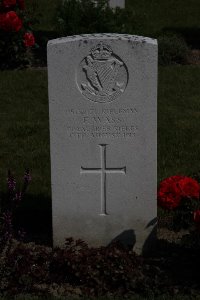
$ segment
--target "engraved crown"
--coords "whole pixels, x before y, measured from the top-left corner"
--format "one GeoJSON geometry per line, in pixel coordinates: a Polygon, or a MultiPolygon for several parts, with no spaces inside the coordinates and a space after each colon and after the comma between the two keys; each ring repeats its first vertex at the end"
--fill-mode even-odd
{"type": "Polygon", "coordinates": [[[103,44],[103,42],[101,42],[91,49],[91,53],[94,58],[97,59],[108,59],[111,55],[113,51],[112,50],[110,46],[103,44]]]}

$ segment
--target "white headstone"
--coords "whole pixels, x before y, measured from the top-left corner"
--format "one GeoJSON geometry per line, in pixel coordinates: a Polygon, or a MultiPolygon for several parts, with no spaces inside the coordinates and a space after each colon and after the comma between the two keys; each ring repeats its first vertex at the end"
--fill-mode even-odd
{"type": "Polygon", "coordinates": [[[125,8],[125,0],[109,0],[110,7],[113,8],[120,7],[121,8],[125,8]]]}
{"type": "Polygon", "coordinates": [[[156,152],[157,123],[156,125],[157,107],[157,42],[153,39],[129,35],[109,34],[88,34],[52,40],[48,42],[48,67],[51,158],[53,233],[54,245],[62,245],[67,237],[84,240],[93,246],[106,245],[112,241],[118,239],[127,244],[134,245],[135,252],[140,252],[151,245],[151,236],[156,216],[157,157],[156,152]]]}

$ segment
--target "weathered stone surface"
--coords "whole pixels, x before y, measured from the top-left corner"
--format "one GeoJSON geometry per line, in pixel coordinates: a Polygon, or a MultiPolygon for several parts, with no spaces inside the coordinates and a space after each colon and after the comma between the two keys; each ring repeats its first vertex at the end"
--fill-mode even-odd
{"type": "Polygon", "coordinates": [[[157,107],[157,42],[151,39],[137,36],[112,34],[94,34],[67,37],[50,41],[48,45],[49,114],[50,118],[51,162],[52,192],[53,228],[54,245],[62,245],[66,237],[81,238],[93,246],[106,245],[116,239],[133,246],[135,251],[140,252],[151,245],[151,236],[156,216],[157,157],[156,152],[157,123],[156,125],[157,107]]]}

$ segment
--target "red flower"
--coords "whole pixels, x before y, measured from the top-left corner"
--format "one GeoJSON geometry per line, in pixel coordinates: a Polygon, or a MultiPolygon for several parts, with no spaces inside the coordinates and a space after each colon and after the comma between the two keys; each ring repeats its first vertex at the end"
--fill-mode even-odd
{"type": "Polygon", "coordinates": [[[172,176],[163,180],[160,184],[158,192],[158,205],[164,208],[169,209],[173,209],[179,206],[182,198],[199,198],[200,190],[200,186],[197,181],[191,178],[183,176],[175,175],[177,176],[172,176]]]}
{"type": "Polygon", "coordinates": [[[14,11],[9,11],[9,12],[1,14],[0,15],[0,28],[4,30],[5,31],[13,31],[18,32],[22,27],[22,21],[14,11]]]}
{"type": "Polygon", "coordinates": [[[172,176],[162,181],[160,184],[158,192],[158,205],[164,208],[169,209],[173,209],[179,206],[181,201],[180,191],[177,182],[178,184],[178,182],[182,176],[172,176]]]}
{"type": "Polygon", "coordinates": [[[179,182],[179,186],[181,190],[181,193],[183,197],[193,198],[197,198],[198,199],[200,195],[200,187],[199,183],[195,180],[191,178],[187,177],[183,177],[179,182]]]}
{"type": "Polygon", "coordinates": [[[33,34],[29,32],[28,32],[24,34],[24,44],[26,47],[30,47],[34,45],[35,43],[35,38],[33,34]]]}
{"type": "Polygon", "coordinates": [[[18,0],[18,5],[21,10],[24,10],[25,8],[25,4],[24,0],[18,0]]]}
{"type": "Polygon", "coordinates": [[[16,5],[16,0],[3,0],[2,3],[5,8],[9,8],[16,5]]]}
{"type": "Polygon", "coordinates": [[[194,210],[194,216],[193,214],[194,218],[194,221],[195,223],[200,225],[200,210],[196,210],[195,212],[194,210]]]}

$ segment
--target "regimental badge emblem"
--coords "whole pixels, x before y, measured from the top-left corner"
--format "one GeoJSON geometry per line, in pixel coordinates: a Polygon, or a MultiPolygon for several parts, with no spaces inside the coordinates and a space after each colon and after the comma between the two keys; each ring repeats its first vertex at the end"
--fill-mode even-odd
{"type": "Polygon", "coordinates": [[[102,103],[106,103],[111,102],[118,98],[125,90],[128,83],[128,70],[125,64],[118,56],[114,54],[110,46],[101,42],[92,48],[88,56],[83,59],[79,65],[76,76],[77,76],[77,84],[81,93],[88,99],[92,101],[102,103]]]}

